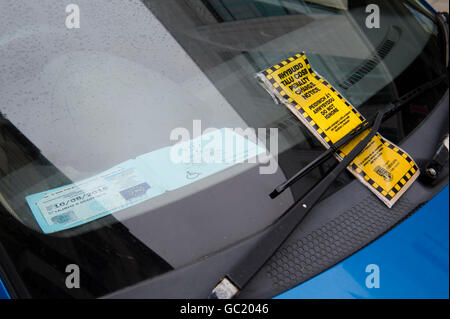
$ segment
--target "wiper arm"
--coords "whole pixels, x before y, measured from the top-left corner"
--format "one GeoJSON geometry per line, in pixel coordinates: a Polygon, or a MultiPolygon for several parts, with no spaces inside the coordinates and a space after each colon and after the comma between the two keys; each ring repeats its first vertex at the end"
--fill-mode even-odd
{"type": "MultiPolygon", "coordinates": [[[[329,159],[337,150],[349,142],[367,128],[367,126],[372,126],[375,120],[375,117],[362,123],[334,144],[331,144],[329,149],[328,149],[322,153],[293,176],[276,187],[269,196],[273,199],[275,198],[315,168],[319,166],[329,159]]],[[[383,121],[389,118],[394,114],[404,105],[425,91],[435,86],[448,76],[445,74],[442,75],[408,92],[394,102],[392,102],[386,107],[383,121]]]]}
{"type": "Polygon", "coordinates": [[[295,203],[292,207],[273,224],[269,226],[262,238],[256,244],[246,257],[237,264],[216,286],[212,291],[209,298],[214,299],[226,299],[233,298],[239,291],[243,289],[250,280],[263,266],[268,260],[286,240],[302,221],[326,190],[335,180],[367,145],[377,132],[383,120],[388,118],[398,111],[398,109],[414,98],[421,94],[425,91],[435,86],[448,76],[445,73],[436,78],[426,83],[409,92],[396,101],[391,103],[370,120],[362,123],[333,145],[327,150],[290,179],[276,188],[271,195],[272,199],[303,176],[332,156],[333,152],[344,145],[363,132],[370,128],[372,128],[368,135],[355,146],[331,172],[327,175],[300,200],[295,203]]]}
{"type": "MultiPolygon", "coordinates": [[[[213,290],[209,297],[212,299],[227,299],[231,298],[244,288],[249,281],[284,242],[294,230],[337,177],[354,159],[363,150],[376,134],[380,126],[385,113],[390,110],[388,108],[378,112],[371,130],[364,139],[362,139],[338,165],[315,186],[299,201],[294,204],[287,213],[283,215],[273,224],[270,227],[263,237],[243,260],[227,274],[213,290]]],[[[365,125],[363,130],[369,129],[369,125],[365,125]]]]}
{"type": "Polygon", "coordinates": [[[272,192],[269,196],[273,199],[275,198],[292,185],[315,168],[319,166],[331,157],[333,153],[337,151],[341,147],[351,141],[354,137],[358,135],[363,131],[369,126],[373,125],[373,121],[365,121],[354,129],[337,142],[335,144],[331,144],[329,149],[328,149],[322,153],[298,172],[292,177],[286,181],[277,186],[272,192]]]}

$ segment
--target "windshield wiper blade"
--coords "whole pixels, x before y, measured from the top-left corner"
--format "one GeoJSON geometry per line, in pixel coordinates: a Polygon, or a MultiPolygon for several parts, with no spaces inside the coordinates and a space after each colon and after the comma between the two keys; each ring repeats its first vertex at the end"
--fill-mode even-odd
{"type": "Polygon", "coordinates": [[[332,156],[333,152],[353,139],[364,131],[371,128],[369,134],[354,147],[346,157],[334,168],[300,200],[296,202],[293,206],[274,223],[267,228],[263,236],[245,258],[238,263],[214,288],[209,296],[212,299],[224,299],[233,298],[250,280],[263,266],[269,259],[287,239],[303,220],[325,191],[367,145],[377,132],[383,120],[387,119],[398,111],[405,104],[425,91],[439,84],[442,80],[447,78],[447,74],[443,74],[438,77],[424,84],[409,92],[377,113],[375,117],[368,121],[365,121],[359,125],[289,180],[279,186],[271,195],[275,197],[285,189],[294,183],[303,176],[332,156]]]}
{"type": "Polygon", "coordinates": [[[334,152],[335,152],[341,147],[351,141],[354,137],[358,135],[368,127],[366,126],[371,126],[373,123],[373,121],[365,121],[354,129],[337,142],[335,144],[331,144],[330,148],[320,154],[319,156],[309,163],[292,177],[286,181],[277,186],[269,195],[273,199],[275,198],[292,185],[304,176],[308,174],[312,170],[320,165],[330,158],[334,152]]]}
{"type": "MultiPolygon", "coordinates": [[[[316,185],[299,201],[298,201],[268,229],[262,238],[244,259],[233,268],[219,283],[212,291],[209,298],[214,299],[228,299],[233,297],[242,289],[284,242],[300,223],[326,190],[334,181],[338,176],[370,142],[377,132],[381,124],[384,115],[390,108],[379,111],[369,133],[363,138],[337,166],[316,185]]],[[[365,125],[364,131],[371,127],[365,125]]]]}
{"type": "MultiPolygon", "coordinates": [[[[277,186],[269,195],[272,199],[276,198],[280,194],[314,169],[322,164],[330,158],[340,148],[352,140],[356,136],[366,129],[367,126],[372,126],[375,120],[375,117],[362,123],[334,144],[331,144],[329,148],[308,164],[293,176],[286,181],[277,186]]],[[[436,78],[410,91],[395,101],[390,103],[386,108],[383,120],[385,120],[389,118],[398,111],[401,107],[427,90],[435,86],[447,77],[445,73],[436,78]]]]}

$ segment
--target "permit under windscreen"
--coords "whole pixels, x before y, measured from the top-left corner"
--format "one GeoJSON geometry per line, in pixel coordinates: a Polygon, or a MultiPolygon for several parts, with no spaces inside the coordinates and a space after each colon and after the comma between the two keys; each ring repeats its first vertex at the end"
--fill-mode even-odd
{"type": "Polygon", "coordinates": [[[224,170],[232,166],[249,160],[267,151],[265,148],[228,128],[222,128],[202,135],[196,138],[154,151],[124,162],[106,171],[81,181],[72,184],[27,196],[26,200],[39,225],[44,233],[51,233],[79,226],[102,217],[122,210],[163,194],[167,191],[172,191],[224,170]]]}

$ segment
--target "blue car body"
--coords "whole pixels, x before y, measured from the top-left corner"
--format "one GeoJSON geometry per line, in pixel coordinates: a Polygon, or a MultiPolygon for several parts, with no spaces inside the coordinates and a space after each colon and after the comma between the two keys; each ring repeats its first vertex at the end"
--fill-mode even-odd
{"type": "Polygon", "coordinates": [[[360,251],[321,274],[298,286],[278,296],[277,298],[320,298],[324,299],[373,298],[433,298],[440,299],[449,298],[449,185],[423,207],[399,225],[360,251]],[[366,287],[366,279],[373,274],[372,267],[366,273],[366,268],[370,265],[376,265],[379,276],[379,287],[366,287]]]}
{"type": "Polygon", "coordinates": [[[0,280],[0,299],[10,299],[10,297],[7,290],[6,289],[6,288],[3,283],[1,279],[0,280]]]}

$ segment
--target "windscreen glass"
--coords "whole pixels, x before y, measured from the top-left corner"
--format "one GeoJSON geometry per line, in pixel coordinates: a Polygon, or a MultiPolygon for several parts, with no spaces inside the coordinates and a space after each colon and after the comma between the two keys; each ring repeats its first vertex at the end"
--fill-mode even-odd
{"type": "MultiPolygon", "coordinates": [[[[367,118],[405,93],[445,72],[443,33],[433,14],[418,1],[240,0],[116,0],[76,1],[75,8],[70,1],[45,0],[41,1],[3,0],[0,4],[0,200],[0,241],[29,293],[38,296],[100,296],[196,261],[248,237],[265,228],[281,215],[335,163],[333,159],[273,201],[268,195],[274,187],[299,170],[323,151],[323,147],[286,107],[275,103],[255,79],[256,73],[300,52],[307,53],[313,68],[367,118]],[[173,156],[196,157],[195,138],[217,136],[243,148],[231,151],[231,161],[173,165],[173,156]],[[63,278],[67,264],[78,264],[90,282],[77,291],[66,289],[63,278]],[[179,149],[172,148],[182,140],[186,143],[179,149]]],[[[398,144],[427,116],[446,90],[446,83],[425,92],[382,125],[381,134],[398,144]]],[[[335,192],[354,178],[349,174],[342,174],[327,193],[335,192]]],[[[212,148],[228,159],[223,144],[212,148]]]]}

